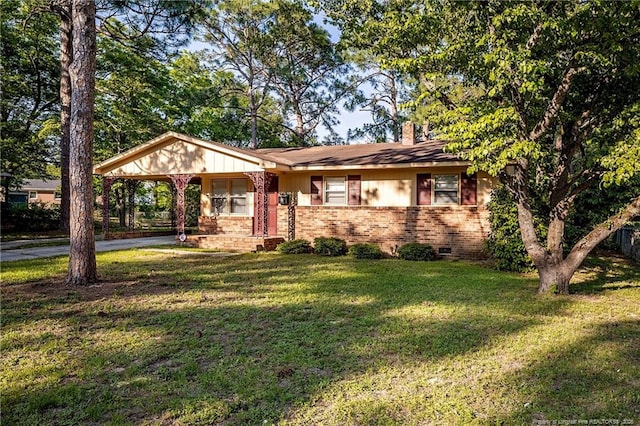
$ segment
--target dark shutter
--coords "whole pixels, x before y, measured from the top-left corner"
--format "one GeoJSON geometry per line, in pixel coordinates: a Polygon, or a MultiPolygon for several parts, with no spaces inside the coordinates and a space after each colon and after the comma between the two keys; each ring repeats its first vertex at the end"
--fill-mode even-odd
{"type": "Polygon", "coordinates": [[[361,175],[349,175],[347,179],[348,181],[348,205],[361,205],[361,175]]]}
{"type": "Polygon", "coordinates": [[[311,176],[310,195],[311,193],[311,205],[322,205],[323,203],[322,194],[323,176],[311,176]]]}
{"type": "Polygon", "coordinates": [[[431,205],[431,174],[427,173],[425,174],[417,174],[417,205],[431,205]]]}
{"type": "Polygon", "coordinates": [[[465,174],[467,173],[461,173],[461,205],[477,205],[477,174],[469,175],[465,174]]]}

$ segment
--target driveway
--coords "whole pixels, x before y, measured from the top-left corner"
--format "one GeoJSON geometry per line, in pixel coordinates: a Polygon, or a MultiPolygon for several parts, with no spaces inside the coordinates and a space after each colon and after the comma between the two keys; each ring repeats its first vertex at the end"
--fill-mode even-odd
{"type": "MultiPolygon", "coordinates": [[[[4,262],[9,261],[24,260],[65,255],[69,255],[69,244],[66,245],[12,249],[9,247],[2,247],[0,253],[0,261],[4,262]]],[[[159,236],[157,237],[151,237],[100,241],[96,241],[96,252],[123,250],[134,248],[158,245],[175,244],[175,236],[159,236]]],[[[46,242],[46,240],[40,240],[37,242],[46,242]]]]}

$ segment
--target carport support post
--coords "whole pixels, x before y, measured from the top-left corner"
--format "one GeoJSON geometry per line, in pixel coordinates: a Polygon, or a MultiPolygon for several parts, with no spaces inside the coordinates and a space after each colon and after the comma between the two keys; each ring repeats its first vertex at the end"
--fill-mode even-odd
{"type": "Polygon", "coordinates": [[[186,187],[191,179],[193,175],[189,174],[183,174],[179,175],[169,175],[176,189],[177,197],[176,207],[177,213],[177,222],[178,234],[179,238],[183,238],[185,225],[185,191],[186,187]]]}
{"type": "Polygon", "coordinates": [[[139,185],[139,181],[132,179],[126,181],[127,192],[128,198],[128,227],[129,231],[135,231],[135,195],[137,188],[139,185]]]}
{"type": "Polygon", "coordinates": [[[114,177],[103,176],[102,204],[102,227],[103,239],[108,239],[109,235],[109,223],[110,219],[109,214],[110,213],[109,208],[110,192],[113,182],[118,178],[114,177]]]}
{"type": "Polygon", "coordinates": [[[268,172],[247,172],[243,173],[250,178],[255,188],[255,192],[257,199],[256,203],[257,212],[255,212],[256,218],[256,223],[255,236],[268,236],[268,191],[270,183],[275,174],[268,172]]]}

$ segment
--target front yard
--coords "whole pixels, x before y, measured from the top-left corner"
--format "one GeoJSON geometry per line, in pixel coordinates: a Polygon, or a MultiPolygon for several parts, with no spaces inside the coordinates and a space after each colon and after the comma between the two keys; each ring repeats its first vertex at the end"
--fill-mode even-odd
{"type": "Polygon", "coordinates": [[[464,262],[359,261],[349,258],[326,258],[310,255],[251,254],[227,258],[195,254],[182,255],[148,250],[98,254],[99,273],[106,279],[97,287],[73,288],[62,285],[67,258],[2,263],[2,331],[1,350],[2,424],[303,424],[541,424],[564,421],[617,421],[621,424],[640,424],[640,269],[612,258],[593,259],[568,297],[536,296],[536,277],[502,273],[464,262]]]}

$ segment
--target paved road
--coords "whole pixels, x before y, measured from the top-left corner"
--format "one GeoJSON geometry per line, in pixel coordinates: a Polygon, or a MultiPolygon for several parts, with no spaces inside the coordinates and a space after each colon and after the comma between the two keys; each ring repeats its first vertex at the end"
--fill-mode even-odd
{"type": "MultiPolygon", "coordinates": [[[[20,249],[12,249],[9,247],[1,247],[0,256],[0,261],[4,262],[8,261],[23,260],[57,256],[69,254],[69,244],[65,245],[41,247],[36,247],[20,249]]],[[[175,236],[160,236],[158,237],[151,237],[100,241],[96,241],[96,251],[100,252],[105,251],[114,251],[156,245],[175,244],[175,236]]],[[[46,240],[40,240],[41,243],[46,240]]]]}

